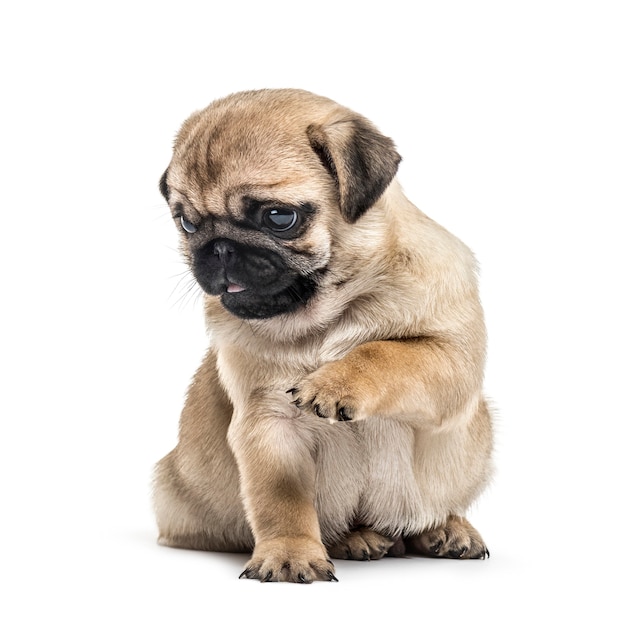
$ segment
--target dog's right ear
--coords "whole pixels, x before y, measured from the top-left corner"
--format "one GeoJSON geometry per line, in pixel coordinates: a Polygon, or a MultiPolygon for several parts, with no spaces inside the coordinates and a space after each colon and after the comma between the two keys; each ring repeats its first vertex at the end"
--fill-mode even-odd
{"type": "Polygon", "coordinates": [[[401,159],[392,140],[379,132],[371,122],[361,116],[354,114],[320,125],[310,125],[307,129],[307,135],[311,146],[337,184],[340,210],[343,216],[348,222],[353,223],[359,218],[378,200],[394,177],[396,173],[401,159]]]}
{"type": "Polygon", "coordinates": [[[170,194],[169,187],[167,183],[167,176],[169,168],[168,167],[162,175],[159,182],[159,189],[164,198],[169,202],[170,194]]]}

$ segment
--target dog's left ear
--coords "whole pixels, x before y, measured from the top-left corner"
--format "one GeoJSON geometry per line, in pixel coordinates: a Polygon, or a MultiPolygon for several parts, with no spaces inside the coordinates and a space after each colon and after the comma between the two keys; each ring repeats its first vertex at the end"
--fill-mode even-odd
{"type": "Polygon", "coordinates": [[[382,134],[365,118],[355,115],[322,125],[311,125],[306,129],[311,146],[334,179],[338,187],[340,209],[346,221],[353,223],[367,211],[381,196],[396,174],[401,159],[392,140],[382,134]]]}
{"type": "Polygon", "coordinates": [[[169,168],[168,167],[162,175],[159,182],[159,188],[160,192],[167,201],[169,201],[170,194],[169,187],[167,183],[167,176],[169,168]]]}

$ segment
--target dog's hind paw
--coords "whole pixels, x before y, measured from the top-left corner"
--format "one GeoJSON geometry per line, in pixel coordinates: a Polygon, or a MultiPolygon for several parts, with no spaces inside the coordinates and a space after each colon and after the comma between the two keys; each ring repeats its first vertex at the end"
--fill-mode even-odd
{"type": "Polygon", "coordinates": [[[380,559],[385,556],[397,541],[395,539],[382,535],[368,528],[360,528],[348,533],[342,540],[335,544],[328,547],[329,556],[338,559],[358,560],[365,561],[380,559]]]}
{"type": "Polygon", "coordinates": [[[433,557],[460,559],[485,559],[489,557],[490,553],[478,531],[463,517],[453,515],[441,526],[433,528],[406,540],[408,550],[433,557]]]}

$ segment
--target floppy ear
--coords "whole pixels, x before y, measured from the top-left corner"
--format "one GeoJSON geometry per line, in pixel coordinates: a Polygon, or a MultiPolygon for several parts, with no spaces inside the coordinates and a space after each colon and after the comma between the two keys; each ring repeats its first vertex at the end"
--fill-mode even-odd
{"type": "Polygon", "coordinates": [[[334,179],[338,187],[341,213],[348,222],[353,223],[367,211],[380,197],[396,174],[401,159],[391,139],[383,135],[365,118],[356,115],[337,121],[322,125],[311,125],[306,129],[311,146],[334,179]]]}
{"type": "Polygon", "coordinates": [[[169,168],[168,167],[162,175],[159,182],[159,189],[164,198],[169,201],[170,192],[169,187],[167,183],[167,176],[169,168]]]}

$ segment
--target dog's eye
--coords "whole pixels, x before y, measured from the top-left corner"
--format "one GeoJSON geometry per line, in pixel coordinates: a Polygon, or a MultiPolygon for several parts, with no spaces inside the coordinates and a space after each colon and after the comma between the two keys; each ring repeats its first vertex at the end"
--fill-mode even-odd
{"type": "Polygon", "coordinates": [[[263,224],[275,232],[284,232],[291,229],[296,223],[298,219],[298,214],[295,210],[284,208],[273,208],[264,212],[263,217],[263,224]]]}
{"type": "Polygon", "coordinates": [[[196,232],[197,231],[197,227],[191,222],[181,215],[180,218],[180,222],[182,227],[186,232],[191,234],[196,232]]]}

